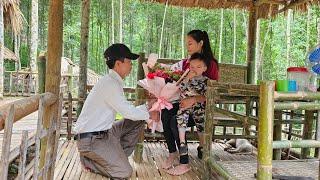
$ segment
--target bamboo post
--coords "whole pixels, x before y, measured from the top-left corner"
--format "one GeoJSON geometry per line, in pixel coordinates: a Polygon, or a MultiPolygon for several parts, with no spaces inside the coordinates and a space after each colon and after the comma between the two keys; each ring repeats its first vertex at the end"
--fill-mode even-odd
{"type": "Polygon", "coordinates": [[[10,73],[9,78],[9,95],[11,95],[13,87],[12,88],[13,84],[12,81],[13,83],[13,78],[12,74],[14,73],[10,72],[9,75],[10,73]]]}
{"type": "Polygon", "coordinates": [[[260,86],[260,97],[259,122],[258,145],[258,154],[257,179],[260,180],[272,179],[272,140],[274,107],[273,109],[274,100],[273,96],[274,90],[274,86],[273,82],[269,81],[263,81],[260,86]]]}
{"type": "MultiPolygon", "coordinates": [[[[314,111],[307,111],[306,109],[305,114],[305,123],[303,127],[304,127],[303,130],[303,139],[312,139],[312,131],[314,116],[314,111]]],[[[307,158],[310,154],[310,148],[304,148],[301,150],[301,154],[302,158],[303,159],[307,158]]]]}
{"type": "Polygon", "coordinates": [[[28,143],[28,131],[24,130],[22,133],[22,136],[20,148],[20,156],[19,169],[18,173],[17,180],[24,180],[25,178],[26,163],[26,159],[28,143]]]}
{"type": "MultiPolygon", "coordinates": [[[[317,119],[316,126],[316,140],[319,141],[320,141],[320,110],[318,110],[317,113],[317,117],[316,121],[317,119]]],[[[315,151],[315,157],[319,159],[320,159],[320,148],[316,148],[315,151]]],[[[319,167],[320,168],[320,165],[319,163],[319,167]]],[[[320,172],[320,169],[319,170],[319,172],[320,172]]]]}
{"type": "MultiPolygon", "coordinates": [[[[45,88],[46,92],[51,92],[59,98],[60,85],[61,77],[61,59],[62,55],[63,33],[63,0],[49,0],[49,12],[48,35],[48,51],[47,58],[46,77],[46,81],[45,88]]],[[[59,101],[56,101],[53,105],[44,107],[44,113],[43,126],[45,129],[49,129],[50,121],[58,121],[59,101]]],[[[39,165],[41,169],[44,165],[46,157],[47,158],[45,153],[46,151],[47,138],[42,138],[41,143],[39,165]]],[[[57,143],[56,141],[52,143],[57,143]]],[[[51,175],[48,176],[51,177],[51,175]]]]}
{"type": "Polygon", "coordinates": [[[45,83],[46,67],[46,57],[45,55],[41,55],[40,57],[39,55],[38,62],[38,91],[40,94],[45,92],[45,83]]]}
{"type": "Polygon", "coordinates": [[[68,76],[69,74],[68,79],[68,83],[67,81],[68,88],[68,92],[69,90],[72,94],[73,90],[72,92],[73,86],[73,65],[68,65],[68,76]]]}
{"type": "MultiPolygon", "coordinates": [[[[316,125],[317,123],[316,136],[316,140],[319,141],[320,141],[320,110],[318,110],[317,113],[317,120],[316,125]]],[[[316,148],[315,153],[317,156],[318,160],[320,160],[320,148],[316,148]]],[[[320,179],[320,164],[319,162],[318,171],[318,180],[320,179]]]]}
{"type": "Polygon", "coordinates": [[[206,100],[206,104],[205,115],[206,113],[205,120],[203,138],[204,138],[203,153],[203,164],[204,172],[202,179],[211,179],[211,165],[216,163],[212,157],[211,152],[211,148],[213,135],[214,123],[213,118],[214,120],[214,115],[215,99],[216,91],[213,89],[208,88],[206,100]]]}
{"type": "MultiPolygon", "coordinates": [[[[140,132],[140,133],[138,142],[135,148],[134,155],[133,159],[134,157],[135,162],[142,162],[143,147],[144,135],[144,130],[140,132]]],[[[145,76],[142,65],[143,62],[146,62],[145,54],[144,53],[140,53],[140,56],[138,60],[137,81],[138,80],[144,79],[145,76]]],[[[142,88],[137,87],[136,90],[136,100],[135,105],[139,105],[143,103],[144,103],[145,95],[145,90],[142,88]]]]}
{"type": "MultiPolygon", "coordinates": [[[[21,99],[0,107],[0,113],[4,113],[7,112],[11,105],[14,104],[15,106],[16,111],[14,115],[14,122],[15,122],[28,115],[34,112],[38,109],[39,103],[39,99],[43,96],[46,104],[50,105],[56,101],[56,100],[55,96],[51,93],[44,93],[46,94],[39,95],[35,95],[31,97],[21,99]]],[[[3,119],[0,119],[0,129],[1,131],[4,127],[5,122],[4,121],[3,119]]]]}
{"type": "Polygon", "coordinates": [[[72,120],[73,122],[72,117],[72,95],[70,91],[68,93],[68,113],[67,128],[67,139],[70,140],[71,140],[72,134],[72,120]]]}
{"type": "Polygon", "coordinates": [[[8,174],[9,160],[10,151],[12,132],[14,115],[15,111],[15,106],[13,105],[11,105],[9,110],[8,113],[9,114],[5,121],[5,126],[3,138],[2,149],[1,157],[0,162],[0,179],[3,180],[7,179],[8,174]]]}
{"type": "Polygon", "coordinates": [[[247,81],[248,84],[252,84],[256,83],[254,81],[255,63],[255,53],[256,39],[257,21],[257,10],[255,6],[250,9],[249,16],[248,36],[247,55],[247,77],[248,77],[247,81]]]}
{"type": "MultiPolygon", "coordinates": [[[[292,132],[293,126],[292,124],[289,124],[289,131],[288,136],[288,140],[291,140],[292,136],[292,132]]],[[[292,120],[294,116],[294,112],[292,109],[290,112],[290,117],[292,120]]]]}
{"type": "MultiPolygon", "coordinates": [[[[275,123],[274,127],[273,136],[273,140],[281,140],[282,128],[282,124],[280,123],[276,123],[276,121],[273,123],[275,123]]],[[[273,159],[276,160],[281,160],[281,149],[274,149],[273,152],[273,159]]],[[[282,111],[274,111],[275,115],[274,115],[278,122],[282,121],[282,111]]]]}
{"type": "Polygon", "coordinates": [[[39,178],[39,167],[40,149],[40,140],[41,132],[43,127],[42,127],[44,115],[44,97],[41,97],[39,101],[38,110],[38,115],[37,128],[35,138],[35,151],[34,166],[33,175],[33,179],[36,180],[39,178]]]}
{"type": "Polygon", "coordinates": [[[243,124],[245,135],[250,135],[250,126],[248,122],[248,118],[251,114],[251,106],[252,108],[251,103],[251,99],[248,99],[246,102],[246,118],[244,118],[243,124]]]}

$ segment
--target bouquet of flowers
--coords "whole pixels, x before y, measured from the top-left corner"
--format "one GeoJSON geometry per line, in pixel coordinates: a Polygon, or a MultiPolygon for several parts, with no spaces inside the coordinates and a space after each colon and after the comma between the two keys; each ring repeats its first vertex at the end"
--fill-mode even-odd
{"type": "MultiPolygon", "coordinates": [[[[142,64],[145,74],[146,78],[138,81],[138,85],[142,87],[157,98],[157,101],[153,104],[151,109],[148,111],[156,111],[160,112],[160,118],[161,120],[161,110],[165,108],[169,110],[173,108],[172,104],[170,102],[174,100],[178,100],[180,94],[178,85],[184,77],[188,72],[187,70],[186,72],[175,70],[177,71],[173,71],[159,63],[157,63],[157,55],[151,54],[148,59],[148,62],[142,64]]],[[[147,120],[149,128],[151,128],[152,132],[155,132],[155,130],[162,132],[162,125],[160,120],[153,120],[152,119],[148,121],[147,120]]]]}

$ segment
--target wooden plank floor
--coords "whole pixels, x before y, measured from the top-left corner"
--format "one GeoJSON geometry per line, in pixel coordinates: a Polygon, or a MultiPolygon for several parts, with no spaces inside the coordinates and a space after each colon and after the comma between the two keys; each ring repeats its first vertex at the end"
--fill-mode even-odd
{"type": "MultiPolygon", "coordinates": [[[[37,126],[37,122],[38,118],[37,119],[38,114],[39,113],[35,112],[31,114],[22,119],[17,122],[13,124],[12,138],[11,139],[10,154],[9,161],[11,162],[13,160],[19,155],[19,148],[21,143],[22,131],[24,130],[28,130],[28,146],[30,146],[34,144],[34,138],[37,126]]],[[[3,130],[1,131],[0,132],[0,147],[1,147],[2,147],[3,139],[4,130],[3,130]]],[[[2,148],[1,148],[0,149],[0,157],[1,155],[2,148]]]]}
{"type": "MultiPolygon", "coordinates": [[[[140,179],[144,180],[157,179],[182,180],[188,179],[193,180],[200,179],[200,175],[202,174],[202,168],[201,161],[197,157],[196,153],[197,153],[196,149],[198,145],[197,143],[189,143],[190,160],[190,164],[193,169],[184,175],[180,176],[172,176],[163,171],[160,167],[161,162],[163,162],[168,153],[166,149],[165,143],[149,142],[144,144],[143,163],[135,163],[130,155],[129,160],[133,168],[133,172],[131,178],[133,180],[140,179]]],[[[57,180],[64,179],[75,179],[73,180],[82,179],[108,179],[97,174],[85,172],[82,171],[80,163],[79,154],[78,154],[75,141],[63,141],[58,153],[56,164],[55,173],[55,178],[53,178],[57,180]]],[[[215,174],[216,179],[223,179],[215,174]]]]}

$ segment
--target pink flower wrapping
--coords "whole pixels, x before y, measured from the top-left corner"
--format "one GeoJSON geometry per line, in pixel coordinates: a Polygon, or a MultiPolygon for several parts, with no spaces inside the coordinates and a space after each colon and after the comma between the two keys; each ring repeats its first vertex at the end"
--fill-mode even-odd
{"type": "MultiPolygon", "coordinates": [[[[161,110],[165,108],[169,110],[173,107],[171,103],[170,104],[171,101],[179,99],[179,95],[180,91],[179,90],[179,86],[177,86],[175,82],[171,83],[165,83],[165,79],[160,77],[155,76],[153,79],[146,78],[138,81],[138,85],[139,85],[145,89],[150,93],[154,95],[157,99],[157,101],[153,104],[151,109],[148,111],[156,111],[160,112],[160,120],[161,118],[161,110]]],[[[162,133],[162,123],[160,127],[159,124],[162,122],[159,120],[150,120],[148,124],[153,133],[156,130],[162,133]]]]}

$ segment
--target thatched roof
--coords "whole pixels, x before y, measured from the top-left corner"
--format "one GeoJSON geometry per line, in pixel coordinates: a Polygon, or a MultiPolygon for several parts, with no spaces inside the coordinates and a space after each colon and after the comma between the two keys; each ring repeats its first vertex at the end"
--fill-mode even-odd
{"type": "Polygon", "coordinates": [[[4,12],[4,21],[5,27],[6,29],[11,28],[14,33],[16,34],[20,34],[21,30],[22,30],[23,26],[24,17],[19,7],[20,3],[20,0],[1,0],[3,4],[4,12]]]}
{"type": "Polygon", "coordinates": [[[299,10],[306,11],[308,4],[320,4],[320,0],[144,0],[144,1],[164,3],[168,2],[168,4],[176,6],[189,7],[197,7],[211,9],[218,9],[222,8],[227,9],[235,9],[233,8],[240,9],[249,10],[253,8],[253,7],[257,7],[258,13],[258,18],[267,18],[269,17],[285,11],[289,9],[299,10]]]}
{"type": "MultiPolygon", "coordinates": [[[[13,52],[9,49],[4,46],[3,45],[4,49],[4,59],[16,61],[18,60],[18,58],[15,54],[14,52],[13,52]]],[[[0,49],[2,45],[0,43],[0,49]]]]}

